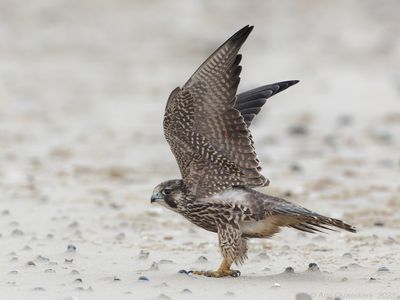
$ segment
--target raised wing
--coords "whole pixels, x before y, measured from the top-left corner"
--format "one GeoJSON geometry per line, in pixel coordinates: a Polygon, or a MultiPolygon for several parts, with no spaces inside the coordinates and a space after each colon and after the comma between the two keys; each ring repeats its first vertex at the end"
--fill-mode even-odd
{"type": "Polygon", "coordinates": [[[267,99],[278,93],[299,82],[298,80],[292,80],[290,81],[285,81],[272,84],[266,85],[244,92],[237,95],[236,102],[234,107],[239,110],[242,115],[247,126],[250,127],[251,123],[254,118],[260,111],[262,107],[266,102],[267,99]]]}
{"type": "Polygon", "coordinates": [[[222,191],[233,186],[260,186],[265,185],[269,182],[259,173],[260,169],[249,130],[240,112],[234,108],[237,89],[240,79],[241,66],[239,65],[241,58],[238,51],[252,30],[253,26],[245,26],[218,48],[195,72],[182,89],[177,88],[171,94],[168,100],[164,120],[164,130],[166,138],[177,161],[184,181],[190,192],[198,197],[211,195],[222,191]]]}

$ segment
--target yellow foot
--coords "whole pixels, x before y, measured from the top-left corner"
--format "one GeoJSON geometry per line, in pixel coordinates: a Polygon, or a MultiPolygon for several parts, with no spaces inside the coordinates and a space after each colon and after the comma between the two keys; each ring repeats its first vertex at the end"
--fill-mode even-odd
{"type": "Polygon", "coordinates": [[[218,278],[230,276],[233,277],[239,277],[241,274],[239,270],[222,270],[224,271],[219,270],[217,271],[192,271],[188,272],[191,273],[195,275],[202,275],[202,276],[218,278]]]}

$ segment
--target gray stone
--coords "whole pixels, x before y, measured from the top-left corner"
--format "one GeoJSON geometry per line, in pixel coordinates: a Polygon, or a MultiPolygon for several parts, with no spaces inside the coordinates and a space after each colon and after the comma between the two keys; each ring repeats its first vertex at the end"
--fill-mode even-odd
{"type": "Polygon", "coordinates": [[[138,281],[142,281],[144,282],[147,281],[145,282],[150,281],[148,280],[150,279],[145,276],[140,276],[138,279],[138,281]]]}
{"type": "Polygon", "coordinates": [[[295,299],[298,300],[312,300],[312,298],[309,294],[305,293],[298,293],[297,295],[296,293],[295,299]]]}
{"type": "Polygon", "coordinates": [[[77,251],[77,247],[75,245],[69,244],[67,247],[67,252],[76,252],[77,251]]]}

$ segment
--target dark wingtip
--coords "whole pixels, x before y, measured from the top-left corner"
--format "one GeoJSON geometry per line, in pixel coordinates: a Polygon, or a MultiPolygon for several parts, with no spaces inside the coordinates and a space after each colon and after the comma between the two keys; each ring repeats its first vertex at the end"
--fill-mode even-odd
{"type": "Polygon", "coordinates": [[[273,84],[271,85],[275,85],[279,86],[278,90],[273,94],[275,94],[280,92],[298,83],[300,81],[298,80],[286,80],[288,81],[284,81],[273,84]]]}
{"type": "Polygon", "coordinates": [[[288,81],[284,81],[277,84],[283,84],[287,85],[287,87],[293,86],[294,85],[300,82],[299,80],[286,80],[288,81]]]}
{"type": "Polygon", "coordinates": [[[237,41],[241,44],[245,43],[244,42],[247,38],[251,32],[253,30],[254,26],[246,25],[238,31],[232,36],[228,39],[231,41],[237,41]]]}

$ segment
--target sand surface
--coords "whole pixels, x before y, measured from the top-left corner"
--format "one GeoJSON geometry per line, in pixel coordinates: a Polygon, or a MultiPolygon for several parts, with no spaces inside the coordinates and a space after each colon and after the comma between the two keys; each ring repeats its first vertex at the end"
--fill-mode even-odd
{"type": "Polygon", "coordinates": [[[35,1],[0,1],[0,299],[297,299],[343,299],[400,299],[400,28],[398,19],[399,1],[328,1],[67,1],[39,0],[35,1]],[[210,279],[178,273],[182,269],[215,269],[221,261],[216,236],[192,225],[178,215],[149,203],[153,187],[163,180],[179,177],[178,169],[162,134],[162,114],[169,91],[184,82],[203,60],[227,37],[249,22],[256,27],[243,49],[243,69],[240,90],[287,79],[301,79],[300,83],[270,100],[251,127],[264,173],[272,182],[264,192],[283,197],[326,215],[343,219],[359,228],[357,234],[338,232],[313,235],[285,229],[271,240],[251,240],[248,261],[241,268],[241,278],[210,279]],[[309,269],[309,263],[315,263],[319,266],[309,269]]]}

